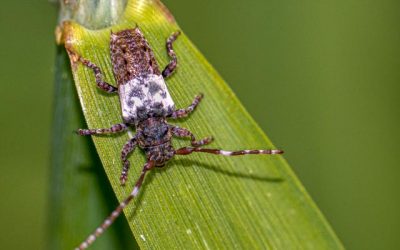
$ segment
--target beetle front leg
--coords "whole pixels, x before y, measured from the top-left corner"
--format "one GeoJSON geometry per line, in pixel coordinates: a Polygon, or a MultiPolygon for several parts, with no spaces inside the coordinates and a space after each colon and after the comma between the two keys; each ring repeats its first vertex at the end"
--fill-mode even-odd
{"type": "Polygon", "coordinates": [[[130,163],[128,159],[127,159],[129,154],[134,150],[137,144],[136,137],[130,139],[124,146],[121,152],[121,159],[123,163],[123,167],[120,178],[121,185],[124,185],[126,181],[128,173],[130,167],[130,163]]]}
{"type": "Polygon", "coordinates": [[[127,124],[123,123],[119,124],[114,125],[110,128],[91,129],[78,129],[77,133],[80,135],[95,135],[108,134],[112,134],[122,132],[127,130],[128,126],[127,124]]]}
{"type": "Polygon", "coordinates": [[[213,139],[211,136],[209,137],[204,138],[198,141],[196,139],[194,135],[188,130],[187,129],[176,126],[170,125],[172,134],[175,136],[184,138],[185,137],[190,137],[191,139],[191,145],[195,147],[199,147],[211,143],[213,139]]]}
{"type": "Polygon", "coordinates": [[[68,53],[69,54],[72,61],[75,62],[79,61],[80,62],[84,65],[92,69],[94,73],[97,86],[101,89],[109,93],[115,93],[119,90],[118,89],[110,84],[104,81],[103,80],[103,75],[100,69],[97,65],[82,57],[73,51],[69,49],[67,49],[68,53]]]}

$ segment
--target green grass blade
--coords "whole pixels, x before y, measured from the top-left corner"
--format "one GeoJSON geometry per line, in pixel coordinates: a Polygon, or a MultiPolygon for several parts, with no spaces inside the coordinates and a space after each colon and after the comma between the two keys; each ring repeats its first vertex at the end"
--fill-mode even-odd
{"type": "MultiPolygon", "coordinates": [[[[76,128],[85,126],[84,120],[73,82],[67,55],[64,48],[59,47],[57,53],[55,67],[55,90],[54,115],[52,151],[51,192],[49,236],[47,247],[52,250],[61,249],[73,249],[82,238],[102,221],[114,207],[117,203],[100,162],[92,141],[88,138],[78,136],[73,132],[76,128]]],[[[95,249],[136,249],[136,243],[130,232],[128,225],[125,220],[119,220],[116,227],[111,228],[109,233],[98,241],[95,249]]]]}
{"type": "MultiPolygon", "coordinates": [[[[144,186],[138,198],[124,211],[128,222],[140,247],[144,249],[235,249],[239,248],[262,249],[342,249],[342,245],[320,212],[292,172],[282,156],[262,156],[226,157],[203,154],[195,154],[188,156],[176,156],[164,169],[155,169],[146,177],[144,186]]],[[[224,81],[183,33],[174,45],[179,61],[178,71],[166,82],[178,108],[188,106],[195,95],[201,92],[205,94],[204,99],[197,110],[189,118],[175,123],[192,130],[198,138],[212,135],[216,138],[211,147],[233,150],[240,149],[275,148],[246,111],[224,81]]],[[[109,39],[111,30],[115,32],[139,25],[150,44],[161,67],[167,64],[169,59],[165,50],[165,40],[172,32],[180,29],[169,12],[158,1],[142,0],[130,0],[127,4],[124,14],[114,26],[105,29],[89,30],[72,21],[64,24],[63,37],[67,45],[81,55],[100,66],[104,73],[108,82],[114,83],[111,68],[109,52],[109,39]]],[[[118,96],[104,94],[96,87],[93,72],[89,69],[78,64],[73,66],[73,74],[83,112],[89,128],[105,128],[122,121],[118,96]]],[[[120,153],[122,147],[129,137],[127,133],[119,136],[98,136],[93,138],[99,157],[119,201],[129,194],[145,160],[143,152],[136,150],[130,158],[132,165],[128,183],[124,188],[119,185],[119,177],[121,168],[120,153]]],[[[173,144],[177,147],[188,145],[188,141],[176,139],[173,144]]],[[[82,235],[82,239],[87,235],[88,231],[82,235]]]]}

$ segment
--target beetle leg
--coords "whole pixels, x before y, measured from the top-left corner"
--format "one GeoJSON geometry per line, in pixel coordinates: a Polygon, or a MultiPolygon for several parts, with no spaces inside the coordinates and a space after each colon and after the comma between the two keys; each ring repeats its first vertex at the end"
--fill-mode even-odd
{"type": "Polygon", "coordinates": [[[165,78],[166,78],[173,74],[175,69],[176,69],[177,63],[177,58],[172,46],[173,43],[180,34],[180,31],[176,31],[167,39],[166,46],[168,55],[171,57],[171,61],[169,63],[162,72],[162,76],[165,78]]]}
{"type": "Polygon", "coordinates": [[[72,61],[76,62],[77,61],[81,62],[84,65],[92,69],[94,73],[97,86],[101,89],[109,93],[115,93],[119,90],[117,88],[104,81],[103,80],[103,75],[100,69],[97,65],[86,59],[82,57],[73,51],[69,49],[67,49],[68,52],[72,61]]]}
{"type": "Polygon", "coordinates": [[[114,125],[110,128],[91,129],[78,129],[77,133],[80,135],[95,135],[108,134],[112,134],[122,132],[127,130],[128,126],[127,124],[123,123],[119,124],[114,125]]]}
{"type": "Polygon", "coordinates": [[[174,111],[170,117],[170,118],[175,119],[186,117],[192,112],[193,112],[202,99],[203,98],[203,94],[198,94],[200,95],[195,96],[195,98],[190,106],[186,108],[182,109],[178,109],[174,111]]]}
{"type": "Polygon", "coordinates": [[[126,181],[128,173],[130,167],[130,163],[128,159],[127,158],[130,153],[134,150],[137,144],[136,137],[134,137],[128,141],[123,147],[121,154],[121,159],[123,163],[123,167],[120,178],[121,185],[124,185],[126,181]]]}
{"type": "Polygon", "coordinates": [[[195,147],[200,147],[198,146],[206,145],[212,142],[213,138],[211,137],[207,137],[197,141],[196,140],[195,136],[188,130],[187,129],[176,126],[170,125],[172,134],[175,136],[180,137],[190,137],[191,139],[191,145],[195,147]]]}

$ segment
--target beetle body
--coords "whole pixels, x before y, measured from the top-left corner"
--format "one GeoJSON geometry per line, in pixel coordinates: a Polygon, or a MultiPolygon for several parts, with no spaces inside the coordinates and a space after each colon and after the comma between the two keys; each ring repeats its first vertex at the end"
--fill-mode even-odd
{"type": "Polygon", "coordinates": [[[170,76],[174,71],[177,65],[177,58],[173,49],[172,44],[180,33],[176,32],[169,37],[166,44],[168,54],[172,59],[161,73],[151,48],[138,27],[125,30],[116,33],[111,33],[110,44],[110,50],[113,72],[117,86],[116,87],[104,81],[100,68],[93,63],[67,48],[72,62],[79,62],[93,70],[97,86],[108,93],[119,93],[123,123],[117,124],[109,128],[91,129],[79,129],[78,134],[83,135],[94,135],[116,133],[125,131],[130,127],[136,128],[136,133],[123,147],[121,154],[121,159],[123,166],[120,178],[121,184],[125,184],[130,166],[128,155],[138,146],[145,151],[147,160],[132,191],[90,236],[78,246],[77,249],[85,249],[110,226],[123,210],[138,193],[147,172],[155,167],[161,167],[176,155],[185,155],[197,152],[209,153],[226,156],[233,156],[251,154],[282,154],[282,150],[249,150],[231,151],[203,148],[201,146],[208,144],[213,140],[210,136],[197,141],[195,137],[189,130],[168,123],[166,119],[178,119],[188,116],[197,107],[203,96],[202,94],[196,96],[191,105],[182,109],[175,109],[175,105],[169,93],[164,79],[170,76]],[[173,136],[178,137],[188,137],[191,141],[191,146],[177,149],[173,148],[171,141],[173,136]]]}

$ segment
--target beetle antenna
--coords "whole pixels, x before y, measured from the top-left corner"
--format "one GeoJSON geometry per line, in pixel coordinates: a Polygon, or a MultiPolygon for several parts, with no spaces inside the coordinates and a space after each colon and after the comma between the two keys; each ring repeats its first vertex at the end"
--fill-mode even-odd
{"type": "Polygon", "coordinates": [[[106,229],[112,225],[116,218],[118,218],[121,213],[126,206],[132,201],[134,197],[136,197],[139,192],[139,190],[142,185],[144,179],[147,172],[154,167],[154,162],[150,161],[144,165],[144,166],[139,178],[138,179],[132,191],[116,208],[103,222],[99,227],[97,227],[95,231],[87,237],[87,239],[78,246],[75,250],[82,250],[87,248],[102,234],[103,234],[106,229]]]}
{"type": "Polygon", "coordinates": [[[251,154],[270,154],[268,155],[277,154],[283,154],[284,152],[285,151],[276,149],[260,150],[249,150],[229,151],[217,149],[213,149],[196,147],[182,147],[184,148],[177,149],[175,152],[176,155],[185,155],[190,154],[194,152],[200,152],[213,154],[227,156],[235,156],[251,154]]]}

